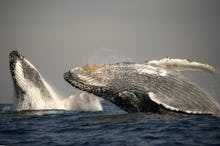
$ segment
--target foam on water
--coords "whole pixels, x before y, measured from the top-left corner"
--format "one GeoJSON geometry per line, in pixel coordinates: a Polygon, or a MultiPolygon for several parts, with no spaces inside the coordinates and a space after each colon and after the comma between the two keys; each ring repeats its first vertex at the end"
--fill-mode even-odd
{"type": "Polygon", "coordinates": [[[101,105],[99,100],[96,96],[84,93],[82,93],[78,95],[72,95],[62,101],[65,108],[65,109],[69,110],[82,111],[99,111],[103,110],[102,105],[101,105]]]}

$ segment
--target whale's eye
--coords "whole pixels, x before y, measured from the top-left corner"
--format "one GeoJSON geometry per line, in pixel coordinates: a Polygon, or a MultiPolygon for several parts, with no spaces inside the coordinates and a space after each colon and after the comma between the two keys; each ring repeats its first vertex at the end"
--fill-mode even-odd
{"type": "Polygon", "coordinates": [[[87,64],[86,66],[85,64],[82,68],[82,69],[90,74],[104,67],[104,65],[98,65],[94,64],[92,65],[87,64]]]}

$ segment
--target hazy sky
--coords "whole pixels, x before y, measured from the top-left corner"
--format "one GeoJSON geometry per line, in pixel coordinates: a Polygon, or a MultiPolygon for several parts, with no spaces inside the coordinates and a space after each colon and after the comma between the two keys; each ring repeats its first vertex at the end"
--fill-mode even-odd
{"type": "Polygon", "coordinates": [[[141,62],[145,60],[156,59],[170,56],[184,58],[192,58],[199,61],[206,62],[220,68],[219,50],[220,50],[220,0],[58,0],[0,0],[0,103],[12,101],[14,94],[12,81],[9,69],[8,53],[12,50],[17,49],[36,66],[44,77],[51,82],[62,94],[69,95],[76,92],[63,78],[63,73],[72,68],[87,63],[105,63],[123,60],[128,60],[141,62]]]}

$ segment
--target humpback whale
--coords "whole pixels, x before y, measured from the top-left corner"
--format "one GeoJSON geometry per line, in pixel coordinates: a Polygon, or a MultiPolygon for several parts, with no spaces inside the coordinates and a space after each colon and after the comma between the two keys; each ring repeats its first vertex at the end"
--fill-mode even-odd
{"type": "Polygon", "coordinates": [[[70,70],[64,74],[64,79],[74,87],[101,97],[111,102],[122,109],[128,112],[143,112],[158,113],[162,114],[167,113],[202,114],[207,114],[218,115],[220,112],[220,104],[207,92],[195,83],[191,81],[180,72],[188,70],[193,71],[205,71],[211,73],[215,72],[215,68],[210,65],[192,61],[193,60],[182,59],[164,58],[164,59],[148,61],[141,63],[133,63],[125,62],[112,64],[90,65],[85,65],[81,67],[77,67],[70,70]]]}
{"type": "Polygon", "coordinates": [[[9,59],[10,69],[13,81],[16,94],[16,101],[15,106],[16,110],[31,110],[60,109],[64,110],[85,111],[97,111],[102,110],[102,107],[100,101],[96,98],[98,97],[87,95],[89,94],[82,93],[79,95],[72,95],[68,97],[64,98],[60,98],[60,97],[46,81],[42,76],[35,66],[22,55],[17,51],[12,51],[9,55],[9,59]]]}

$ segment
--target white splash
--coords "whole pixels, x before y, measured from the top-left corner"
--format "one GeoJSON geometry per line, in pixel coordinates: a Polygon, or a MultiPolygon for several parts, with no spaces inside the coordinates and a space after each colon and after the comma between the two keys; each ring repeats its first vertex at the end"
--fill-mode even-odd
{"type": "Polygon", "coordinates": [[[179,71],[192,70],[190,71],[196,70],[194,71],[198,70],[205,71],[212,73],[216,71],[214,67],[210,65],[197,62],[187,59],[180,59],[168,58],[164,58],[159,60],[154,60],[146,62],[146,64],[152,65],[156,65],[170,68],[177,69],[179,71]]]}
{"type": "Polygon", "coordinates": [[[95,96],[91,94],[83,93],[82,93],[78,95],[72,95],[67,98],[63,100],[63,104],[65,108],[65,109],[69,110],[80,111],[102,111],[103,109],[100,103],[100,100],[95,96]]]}

